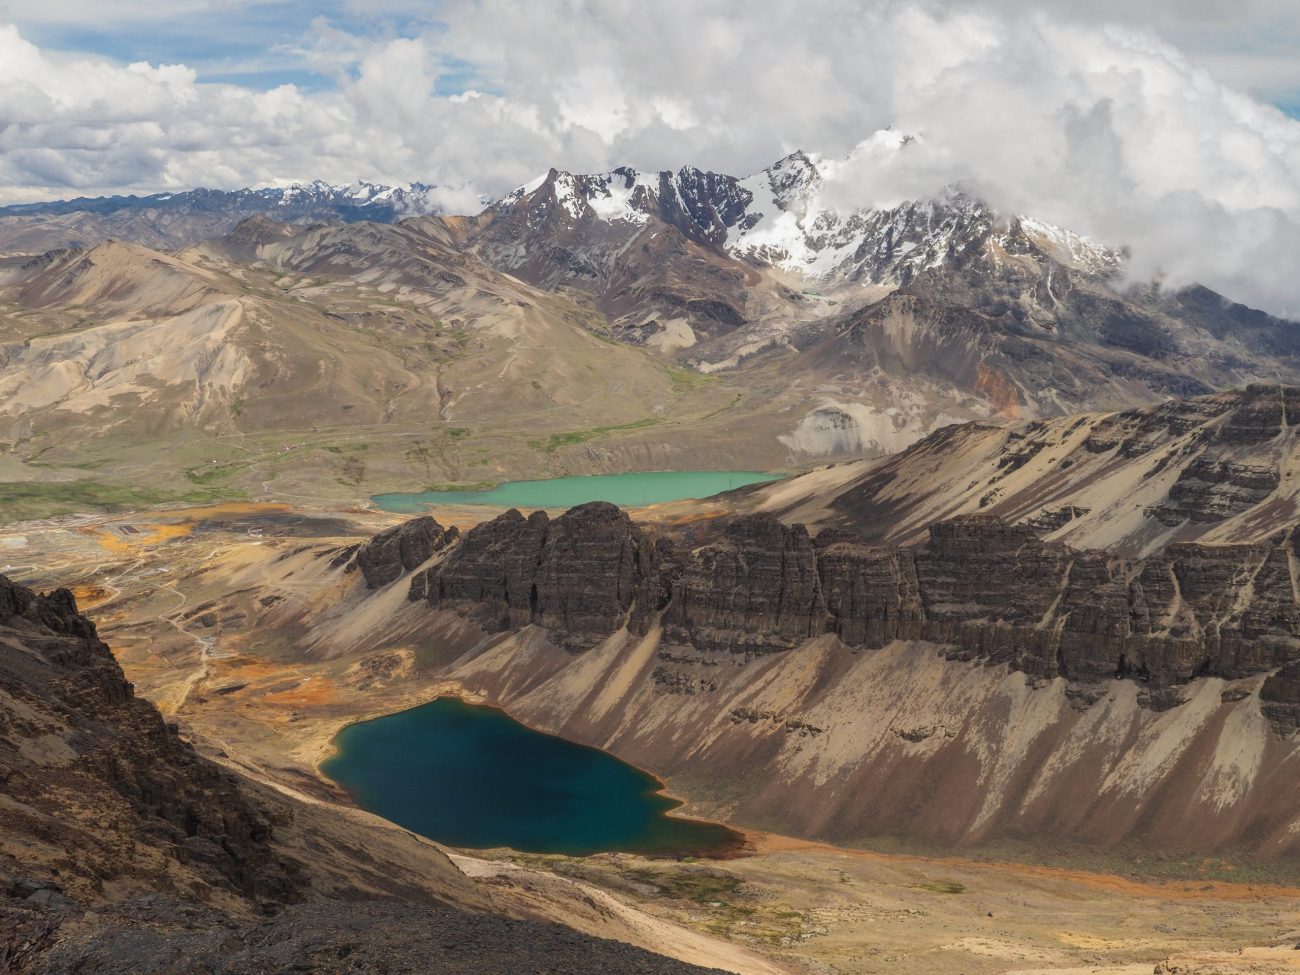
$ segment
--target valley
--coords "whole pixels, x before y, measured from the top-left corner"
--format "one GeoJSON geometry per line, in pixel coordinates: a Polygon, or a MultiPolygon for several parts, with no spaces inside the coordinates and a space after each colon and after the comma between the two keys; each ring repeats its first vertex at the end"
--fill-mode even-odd
{"type": "Polygon", "coordinates": [[[129,221],[118,230],[91,229],[49,251],[30,251],[33,213],[0,215],[0,350],[0,495],[8,521],[79,511],[210,501],[335,502],[384,493],[475,489],[513,480],[652,471],[727,470],[799,472],[833,461],[896,453],[945,425],[977,419],[996,424],[1090,410],[1106,411],[1246,384],[1300,380],[1296,326],[1197,287],[1175,292],[1123,280],[1122,254],[1031,217],[1003,215],[961,192],[891,208],[832,212],[823,197],[836,161],[797,153],[746,179],[687,168],[675,173],[548,174],[469,217],[368,210],[362,222],[300,224],[294,207],[224,201],[238,222],[198,219],[161,237],[129,221]]]}
{"type": "MultiPolygon", "coordinates": [[[[1069,679],[1034,680],[1004,663],[973,664],[913,642],[853,652],[824,639],[782,653],[753,655],[664,646],[655,625],[639,638],[624,631],[576,653],[556,646],[539,626],[492,635],[471,615],[407,600],[412,573],[399,562],[396,578],[369,590],[362,575],[388,576],[396,549],[381,548],[356,571],[345,570],[363,541],[404,518],[349,504],[227,503],[20,524],[0,535],[5,574],[35,585],[70,584],[139,690],[209,756],[286,795],[332,807],[349,800],[319,769],[340,729],[358,720],[389,714],[447,695],[503,707],[527,725],[606,749],[662,778],[690,815],[724,821],[744,831],[746,854],[719,861],[663,861],[618,852],[578,858],[470,850],[452,858],[470,876],[517,879],[536,905],[573,883],[672,929],[641,929],[639,944],[669,953],[682,927],[794,971],[1066,972],[1087,970],[1137,975],[1166,957],[1223,966],[1216,953],[1290,938],[1300,901],[1292,859],[1269,845],[1243,846],[1232,832],[1253,788],[1271,797],[1266,807],[1286,814],[1277,781],[1249,777],[1288,768],[1290,747],[1259,722],[1259,679],[1196,678],[1170,711],[1150,711],[1129,681],[1111,682],[1100,702],[1082,706],[1069,679]],[[817,790],[835,761],[845,770],[893,754],[891,771],[869,773],[899,783],[946,742],[977,743],[996,758],[979,779],[931,765],[937,819],[921,805],[904,806],[911,829],[901,836],[817,790]],[[1015,774],[1030,754],[1035,767],[1049,767],[1086,742],[1093,763],[1111,746],[1111,776],[1165,776],[1165,785],[1143,787],[1227,804],[1227,819],[1198,812],[1194,822],[1140,816],[1136,832],[1120,800],[1107,812],[1080,804],[1077,776],[1027,789],[1015,774]],[[980,831],[979,820],[999,822],[1035,791],[1048,803],[1055,787],[1061,800],[1028,834],[980,831]],[[1067,844],[1054,832],[1072,807],[1091,824],[1067,844]],[[951,819],[958,790],[977,803],[965,821],[951,819]],[[806,817],[834,810],[833,823],[859,823],[856,833],[806,817]],[[978,712],[1008,714],[1001,729],[986,727],[978,712]],[[744,770],[760,770],[767,795],[744,770]],[[822,798],[791,805],[791,793],[822,798]]],[[[797,478],[700,502],[673,501],[634,511],[638,523],[659,534],[692,525],[697,545],[714,545],[729,522],[803,491],[797,478]]],[[[499,508],[468,505],[435,509],[440,524],[466,533],[498,516],[499,508]]],[[[853,464],[807,475],[825,500],[863,476],[853,464]]],[[[869,800],[860,810],[888,811],[888,800],[864,782],[848,792],[869,800]]],[[[751,958],[733,970],[759,972],[751,958]]],[[[921,793],[894,793],[915,804],[921,793]]]]}
{"type": "MultiPolygon", "coordinates": [[[[1292,970],[1300,916],[1300,539],[1297,530],[1300,326],[1201,289],[1131,279],[1124,253],[1028,215],[1001,213],[960,189],[888,206],[831,207],[826,187],[848,162],[797,152],[746,178],[701,170],[547,173],[465,217],[434,213],[432,187],[287,190],[0,212],[0,497],[0,752],[2,840],[19,909],[6,945],[39,944],[40,965],[186,944],[193,958],[222,955],[226,929],[250,971],[278,963],[267,946],[378,970],[422,955],[403,926],[498,953],[523,939],[562,959],[609,951],[611,971],[779,973],[1269,973],[1292,970]],[[56,778],[72,819],[28,786],[56,778]],[[314,941],[342,911],[356,940],[314,941]],[[52,903],[62,934],[33,927],[52,903]]],[[[907,153],[907,140],[884,133],[876,150],[907,153]]]]}

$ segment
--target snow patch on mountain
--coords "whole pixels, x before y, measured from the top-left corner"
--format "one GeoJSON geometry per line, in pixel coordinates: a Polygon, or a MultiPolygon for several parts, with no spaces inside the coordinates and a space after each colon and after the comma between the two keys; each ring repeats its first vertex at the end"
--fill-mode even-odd
{"type": "Polygon", "coordinates": [[[621,168],[610,173],[592,177],[592,192],[587,202],[599,218],[610,222],[620,220],[642,225],[649,221],[649,213],[635,205],[634,200],[638,189],[644,189],[647,194],[653,194],[658,188],[659,178],[628,168],[621,168]]]}
{"type": "Polygon", "coordinates": [[[1096,240],[1028,216],[1018,216],[1017,220],[1022,230],[1047,251],[1050,255],[1063,264],[1094,273],[1102,273],[1116,266],[1120,256],[1096,240]]]}

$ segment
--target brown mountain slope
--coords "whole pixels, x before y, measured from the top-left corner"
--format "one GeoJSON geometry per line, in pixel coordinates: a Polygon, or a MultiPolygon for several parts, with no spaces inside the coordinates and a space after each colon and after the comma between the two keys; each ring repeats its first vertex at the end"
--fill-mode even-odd
{"type": "Polygon", "coordinates": [[[39,872],[27,886],[50,891],[54,902],[99,900],[108,894],[137,894],[162,887],[220,901],[240,897],[273,905],[301,900],[306,886],[302,865],[284,856],[272,843],[276,826],[286,823],[287,812],[246,795],[233,775],[198,757],[148,702],[136,698],[106,646],[97,639],[93,625],[78,615],[70,593],[63,589],[41,597],[0,577],[0,676],[4,716],[0,752],[3,757],[4,827],[0,833],[10,890],[20,870],[39,872]]]}
{"type": "MultiPolygon", "coordinates": [[[[616,905],[590,910],[583,887],[554,882],[542,893],[526,876],[482,886],[462,874],[439,848],[335,806],[274,792],[201,757],[133,688],[66,590],[39,596],[0,577],[0,965],[12,972],[158,973],[184,971],[262,972],[307,966],[314,971],[536,972],[567,971],[690,975],[707,970],[554,923],[563,916],[579,927],[643,941],[671,937],[673,928],[616,905]]],[[[678,955],[744,959],[747,953],[709,945],[709,939],[681,932],[680,944],[665,946],[678,955]]],[[[779,969],[756,959],[755,971],[775,974],[779,969]]]]}
{"type": "Polygon", "coordinates": [[[843,527],[869,538],[906,543],[919,540],[931,522],[961,513],[980,512],[1041,528],[1051,538],[1079,547],[1103,547],[1122,554],[1149,553],[1178,540],[1201,540],[1218,544],[1260,542],[1295,521],[1297,493],[1294,425],[1300,413],[1300,391],[1296,387],[1262,385],[1117,413],[1084,414],[1005,426],[971,424],[948,427],[893,457],[828,468],[750,492],[740,505],[815,525],[843,527]]]}
{"type": "MultiPolygon", "coordinates": [[[[63,254],[9,269],[5,294],[15,309],[3,319],[8,341],[0,347],[0,439],[6,440],[4,480],[143,484],[163,495],[263,491],[268,480],[292,494],[355,496],[392,488],[497,480],[503,472],[545,474],[563,449],[588,468],[608,462],[582,444],[719,413],[737,400],[728,384],[683,379],[646,352],[613,342],[589,313],[454,252],[435,237],[406,227],[355,225],[316,229],[285,239],[272,233],[252,265],[234,262],[218,248],[195,247],[178,256],[154,255],[142,248],[106,244],[91,255],[63,254]]],[[[710,438],[665,434],[648,449],[703,450],[710,438]]]]}
{"type": "MultiPolygon", "coordinates": [[[[1300,646],[1292,537],[1257,546],[1178,546],[1143,560],[1076,551],[980,517],[957,519],[919,549],[886,549],[835,533],[817,538],[767,519],[740,519],[718,532],[697,523],[691,552],[649,542],[682,539],[681,528],[641,528],[597,507],[554,519],[508,516],[439,546],[382,544],[350,572],[343,545],[284,538],[271,562],[251,548],[227,546],[177,583],[229,627],[166,638],[165,628],[123,623],[122,639],[159,633],[158,655],[129,654],[140,679],[206,736],[232,741],[249,764],[287,775],[286,766],[319,762],[341,722],[455,693],[499,705],[530,725],[604,748],[657,773],[697,811],[741,825],[850,844],[990,852],[1115,868],[1139,854],[1153,870],[1229,862],[1294,878],[1300,794],[1296,792],[1295,680],[1287,669],[1300,646]],[[232,654],[194,677],[193,635],[211,631],[232,654]],[[284,701],[292,699],[296,720],[282,725],[284,701]]],[[[143,622],[161,602],[142,594],[111,603],[107,611],[143,622]]]]}

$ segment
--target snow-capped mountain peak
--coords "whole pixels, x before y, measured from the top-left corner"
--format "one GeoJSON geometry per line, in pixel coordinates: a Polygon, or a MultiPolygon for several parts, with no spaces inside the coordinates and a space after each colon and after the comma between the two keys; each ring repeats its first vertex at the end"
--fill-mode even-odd
{"type": "Polygon", "coordinates": [[[949,187],[932,199],[908,200],[885,206],[873,204],[868,181],[875,165],[893,162],[893,154],[905,149],[916,137],[886,129],[863,141],[841,160],[797,150],[752,176],[738,178],[686,166],[676,172],[649,173],[626,167],[595,175],[580,175],[554,169],[519,187],[492,206],[500,213],[523,207],[532,229],[556,219],[575,226],[589,222],[632,228],[645,226],[653,216],[746,262],[774,266],[814,279],[831,277],[874,284],[896,284],[927,268],[939,266],[973,242],[998,229],[1015,232],[1063,263],[1096,272],[1115,266],[1115,255],[1095,241],[1031,217],[1004,218],[958,187],[949,187]]]}
{"type": "Polygon", "coordinates": [[[529,208],[544,212],[551,202],[572,219],[594,218],[608,222],[623,220],[641,224],[648,221],[652,196],[659,188],[661,174],[647,174],[628,167],[621,167],[608,173],[581,175],[554,169],[520,186],[493,205],[494,209],[505,210],[526,201],[529,208]]]}

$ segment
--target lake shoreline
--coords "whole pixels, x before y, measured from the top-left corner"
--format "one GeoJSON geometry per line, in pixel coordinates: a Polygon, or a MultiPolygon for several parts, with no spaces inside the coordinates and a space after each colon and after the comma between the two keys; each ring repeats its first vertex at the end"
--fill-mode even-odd
{"type": "Polygon", "coordinates": [[[533,509],[567,509],[590,501],[605,500],[625,508],[636,508],[673,501],[700,500],[749,486],[782,479],[785,474],[757,471],[648,471],[524,480],[508,480],[486,489],[383,493],[370,496],[369,502],[382,512],[401,514],[422,514],[435,507],[460,506],[533,509]]]}
{"type": "MultiPolygon", "coordinates": [[[[317,762],[315,771],[324,780],[346,793],[357,807],[440,844],[465,850],[510,849],[516,852],[584,856],[606,853],[625,853],[651,859],[677,860],[692,859],[723,861],[753,855],[755,846],[746,832],[719,821],[679,814],[689,800],[670,792],[666,784],[653,773],[624,760],[606,750],[526,725],[497,704],[475,699],[474,695],[443,688],[430,700],[384,714],[367,716],[340,726],[330,738],[328,747],[317,762]],[[524,746],[530,740],[559,744],[576,756],[597,756],[605,768],[630,772],[643,787],[637,795],[653,807],[662,802],[670,804],[648,816],[646,839],[653,841],[655,825],[719,830],[724,836],[722,842],[660,846],[614,840],[608,849],[560,848],[531,850],[507,841],[478,845],[445,839],[404,822],[377,807],[383,805],[358,794],[357,778],[338,773],[338,764],[348,759],[347,743],[340,740],[350,731],[396,718],[416,719],[415,711],[428,715],[431,709],[442,703],[461,705],[468,712],[488,712],[509,723],[510,734],[519,733],[524,746]]],[[[537,818],[545,820],[544,809],[537,818]]],[[[641,809],[643,816],[651,810],[641,809]]],[[[463,788],[457,792],[464,798],[463,788]]]]}

